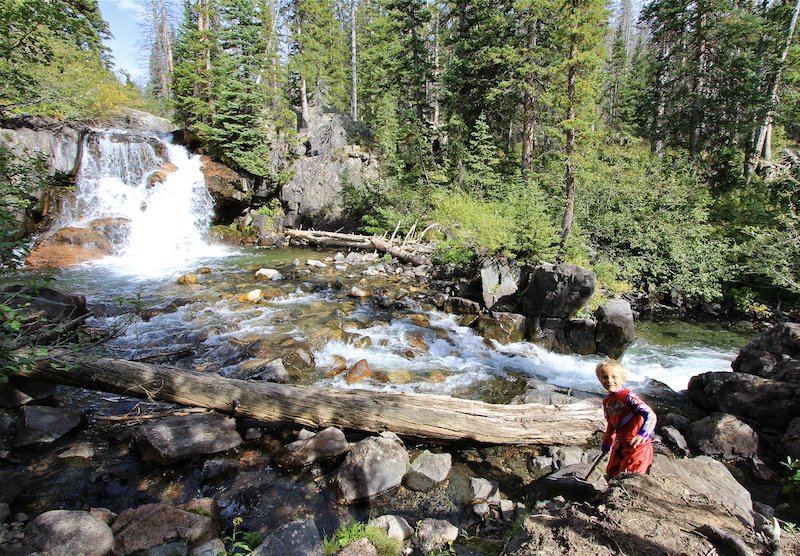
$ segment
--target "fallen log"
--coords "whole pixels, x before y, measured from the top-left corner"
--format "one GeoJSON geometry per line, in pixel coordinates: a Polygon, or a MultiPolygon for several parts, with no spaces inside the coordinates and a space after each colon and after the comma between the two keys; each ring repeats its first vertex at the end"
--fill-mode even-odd
{"type": "Polygon", "coordinates": [[[244,416],[270,422],[289,422],[309,427],[322,428],[329,426],[371,432],[391,431],[401,436],[439,442],[470,441],[491,444],[507,444],[578,445],[586,443],[604,425],[602,412],[598,404],[586,402],[561,405],[526,404],[522,405],[501,405],[454,398],[447,396],[323,388],[238,380],[166,366],[109,358],[89,360],[68,356],[56,356],[18,374],[32,379],[139,397],[213,409],[236,416],[244,416]]]}
{"type": "Polygon", "coordinates": [[[304,245],[312,245],[326,247],[338,247],[363,250],[376,250],[384,253],[388,253],[402,262],[409,262],[415,265],[431,265],[431,258],[427,255],[411,251],[382,237],[308,230],[290,230],[285,230],[285,236],[304,245]]]}

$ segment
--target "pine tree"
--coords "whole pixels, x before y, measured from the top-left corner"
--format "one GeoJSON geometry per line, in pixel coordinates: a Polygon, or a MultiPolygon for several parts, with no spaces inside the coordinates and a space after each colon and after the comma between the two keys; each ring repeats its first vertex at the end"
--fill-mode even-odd
{"type": "Polygon", "coordinates": [[[471,135],[464,161],[466,174],[463,184],[466,189],[482,198],[499,200],[503,198],[501,187],[502,179],[498,169],[499,163],[498,153],[484,115],[482,113],[475,123],[474,129],[471,135]]]}

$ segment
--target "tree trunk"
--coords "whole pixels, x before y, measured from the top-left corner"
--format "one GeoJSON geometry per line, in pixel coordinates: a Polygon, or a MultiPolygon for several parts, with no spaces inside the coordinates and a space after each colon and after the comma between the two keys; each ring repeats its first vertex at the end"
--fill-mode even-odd
{"type": "Polygon", "coordinates": [[[357,121],[358,117],[357,86],[357,69],[356,16],[356,8],[357,0],[351,0],[350,4],[351,18],[351,116],[354,121],[357,121]]]}
{"type": "MultiPolygon", "coordinates": [[[[522,139],[521,162],[521,171],[523,178],[527,178],[527,175],[532,165],[534,146],[535,148],[535,121],[536,117],[535,104],[536,76],[532,71],[526,80],[523,95],[523,122],[522,139]]],[[[528,28],[528,49],[532,57],[537,44],[538,20],[528,28]]]]}
{"type": "Polygon", "coordinates": [[[286,230],[284,234],[292,240],[302,245],[308,244],[326,247],[339,247],[369,251],[375,250],[390,254],[402,262],[410,262],[416,265],[431,265],[431,260],[427,255],[413,252],[381,237],[306,230],[286,230]]]}
{"type": "Polygon", "coordinates": [[[795,0],[787,31],[786,40],[769,88],[769,94],[766,105],[755,132],[753,145],[745,162],[744,175],[749,185],[752,175],[758,166],[763,153],[769,127],[779,100],[778,95],[780,82],[792,42],[800,10],[800,0],[795,0]]]}
{"type": "Polygon", "coordinates": [[[575,89],[577,76],[575,63],[577,56],[577,39],[573,35],[571,40],[567,86],[567,117],[568,125],[566,131],[565,152],[566,156],[565,167],[565,183],[566,203],[557,262],[563,262],[566,252],[566,243],[572,225],[574,213],[575,183],[575,162],[574,158],[576,138],[575,124],[576,112],[575,103],[577,102],[575,89]]]}
{"type": "Polygon", "coordinates": [[[308,427],[322,428],[328,426],[372,432],[391,431],[401,436],[441,442],[465,441],[492,444],[542,444],[579,445],[585,443],[605,425],[599,404],[585,402],[556,406],[538,404],[498,405],[437,395],[406,394],[283,385],[223,378],[217,375],[186,371],[171,367],[107,358],[92,361],[65,356],[49,360],[60,369],[44,362],[36,368],[19,372],[21,376],[43,381],[209,408],[237,416],[248,417],[270,422],[289,422],[308,427]]]}

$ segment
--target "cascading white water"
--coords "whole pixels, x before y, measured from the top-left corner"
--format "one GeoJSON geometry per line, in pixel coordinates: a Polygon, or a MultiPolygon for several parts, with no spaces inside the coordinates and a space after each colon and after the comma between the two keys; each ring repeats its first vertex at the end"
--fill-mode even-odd
{"type": "Polygon", "coordinates": [[[143,276],[153,276],[183,270],[187,264],[204,257],[223,255],[225,250],[206,241],[206,236],[213,214],[213,201],[206,189],[199,156],[190,156],[186,149],[155,136],[135,135],[119,131],[97,131],[89,134],[84,145],[80,171],[77,177],[74,200],[63,212],[61,225],[82,226],[95,219],[113,219],[124,232],[116,235],[115,255],[99,262],[123,272],[143,276]],[[151,180],[155,172],[164,172],[163,179],[151,180]]]}

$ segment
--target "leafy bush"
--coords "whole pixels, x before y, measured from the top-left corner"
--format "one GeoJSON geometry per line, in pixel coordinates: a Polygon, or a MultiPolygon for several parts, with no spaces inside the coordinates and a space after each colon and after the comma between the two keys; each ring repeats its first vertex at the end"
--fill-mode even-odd
{"type": "Polygon", "coordinates": [[[379,556],[396,556],[400,554],[402,549],[402,542],[397,539],[389,538],[384,531],[376,527],[353,521],[349,524],[338,529],[334,533],[329,539],[326,535],[323,541],[324,550],[326,555],[331,555],[345,547],[363,538],[368,539],[376,549],[379,556]]]}
{"type": "Polygon", "coordinates": [[[782,493],[795,512],[800,512],[800,460],[787,456],[786,460],[780,463],[787,468],[788,473],[783,482],[782,493]]]}
{"type": "Polygon", "coordinates": [[[440,225],[452,242],[480,254],[486,254],[507,251],[509,247],[514,245],[515,235],[514,221],[506,214],[505,205],[496,201],[483,201],[461,191],[449,191],[439,190],[433,196],[434,211],[432,217],[434,221],[440,225]]]}

